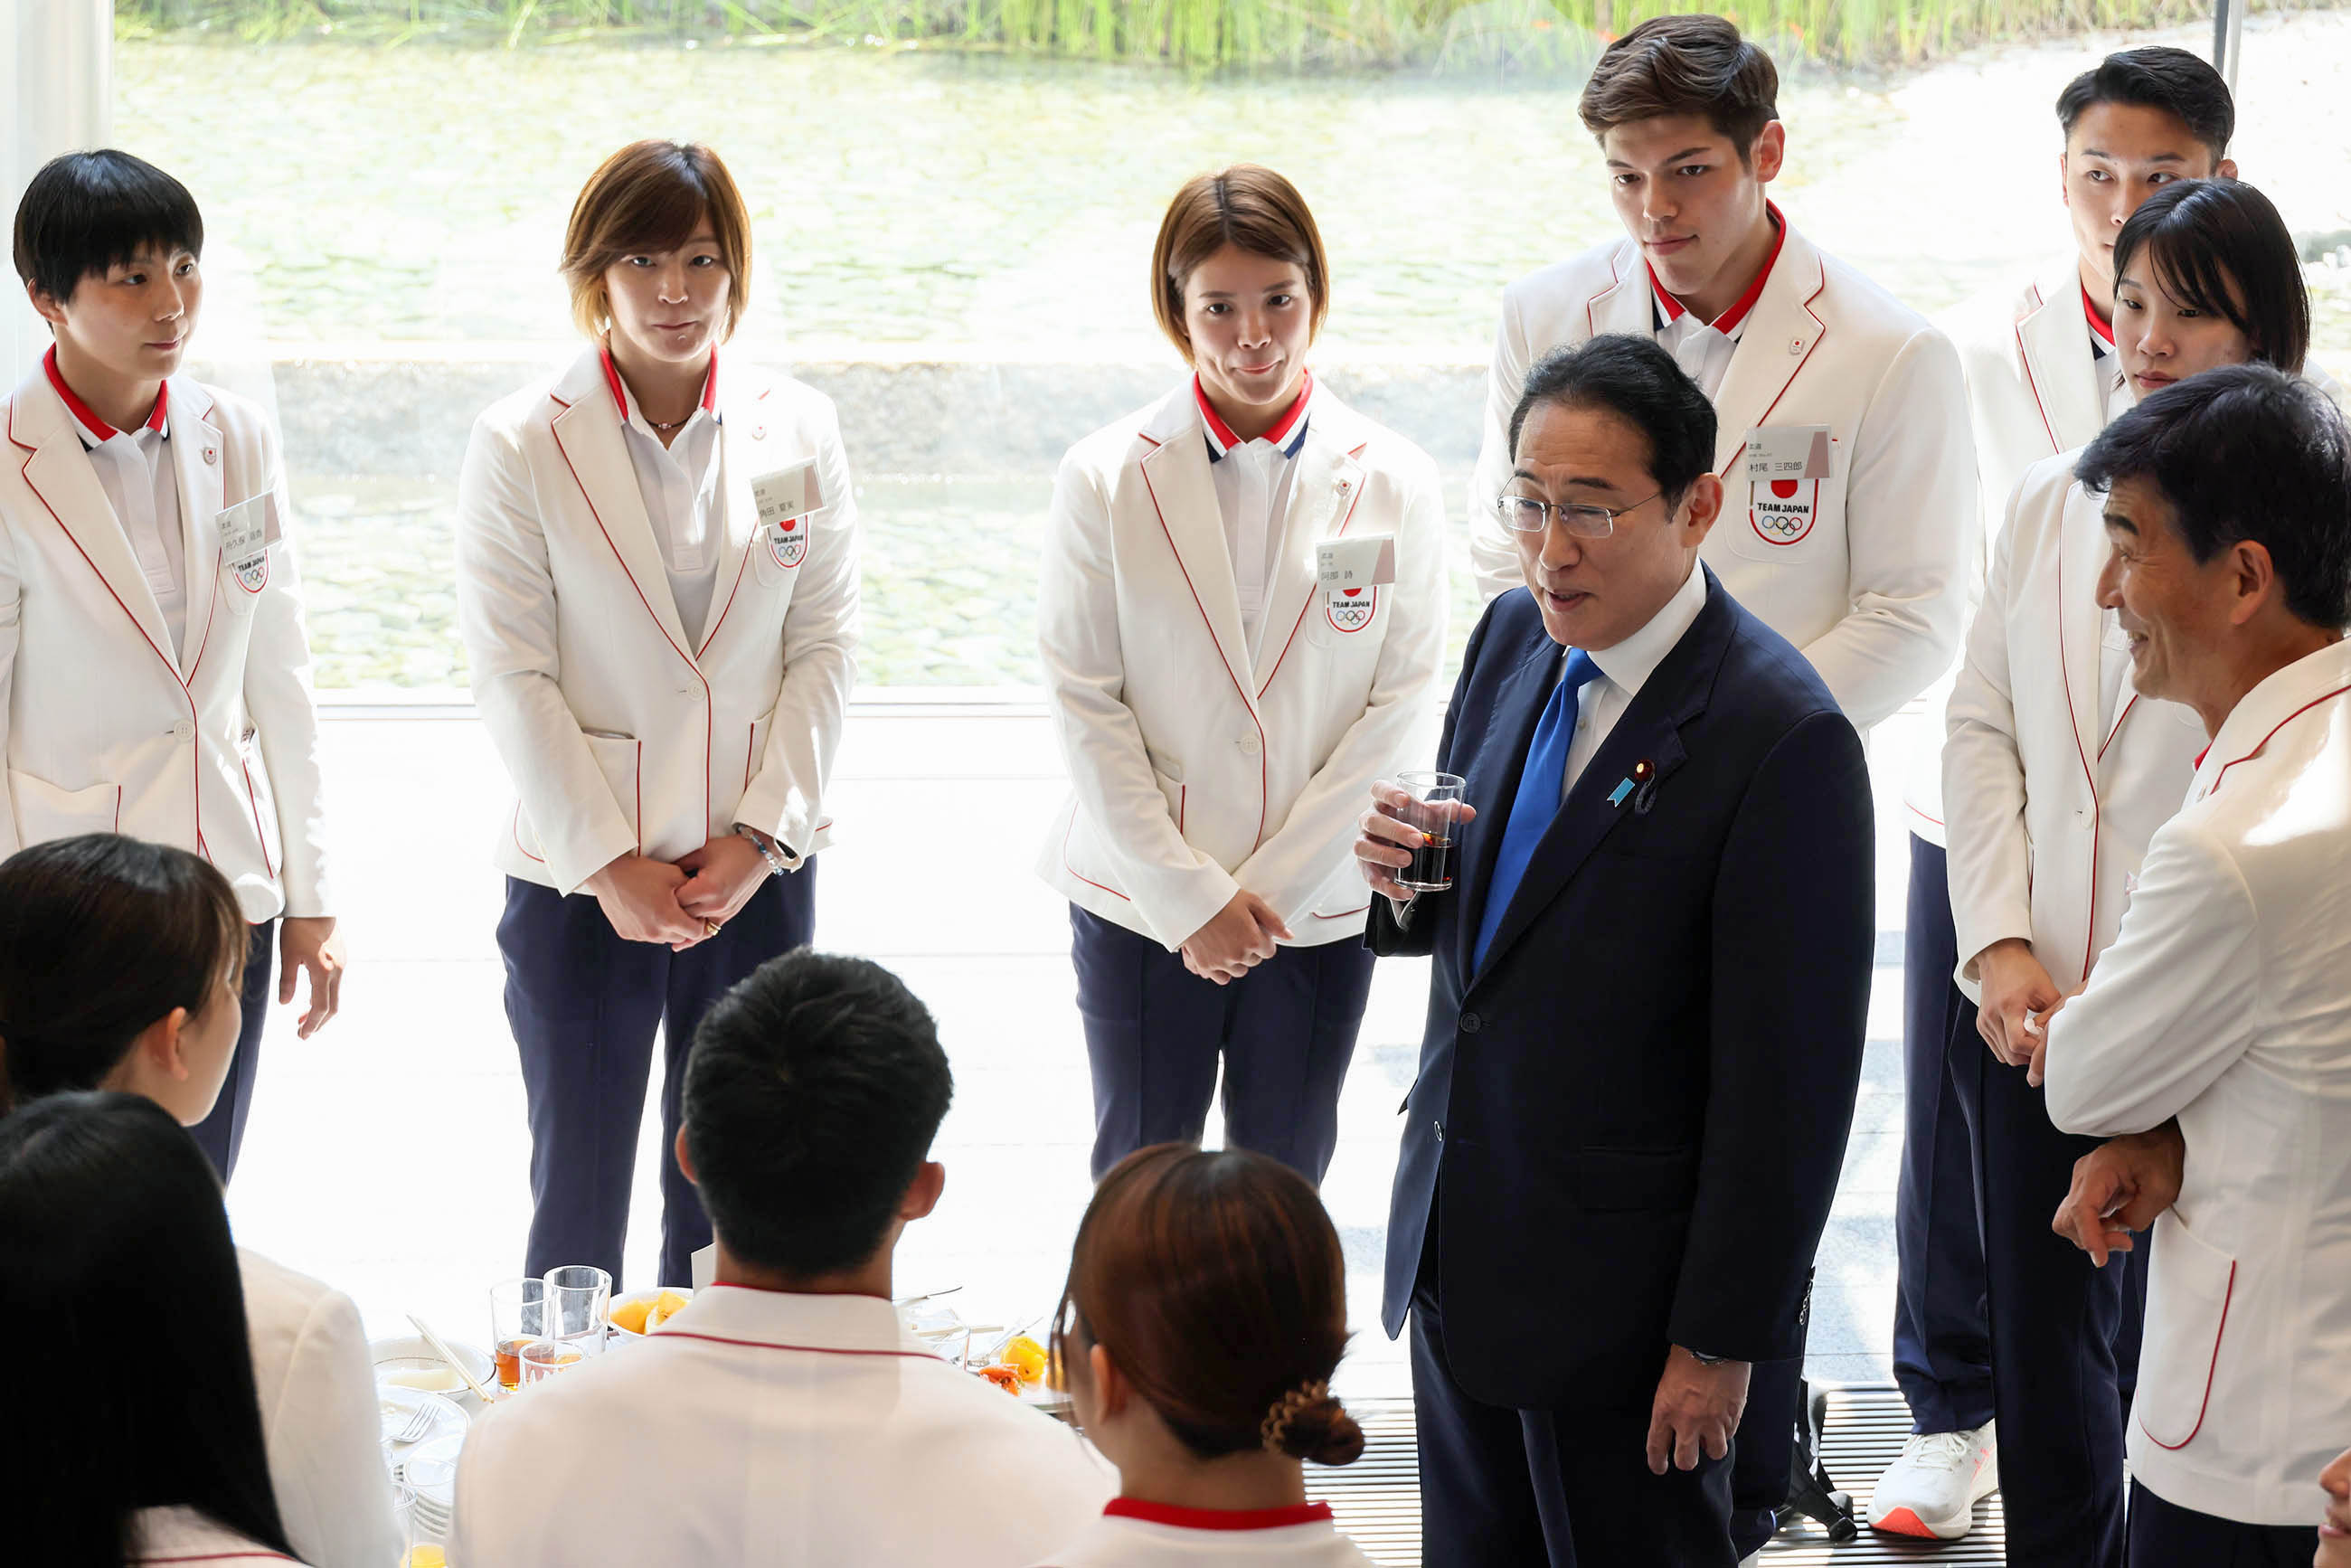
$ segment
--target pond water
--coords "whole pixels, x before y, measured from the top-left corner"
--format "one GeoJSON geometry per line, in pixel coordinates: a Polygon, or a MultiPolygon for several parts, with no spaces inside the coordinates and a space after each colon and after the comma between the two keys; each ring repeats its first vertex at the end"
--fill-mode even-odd
{"type": "MultiPolygon", "coordinates": [[[[1313,204],[1332,257],[1335,298],[1324,350],[1364,362],[1469,364],[1485,359],[1504,281],[1618,232],[1591,141],[1574,119],[1574,48],[1560,69],[1193,78],[1156,70],[912,51],[576,44],[507,50],[427,44],[389,49],[314,42],[263,47],[183,38],[119,46],[116,139],[186,178],[254,319],[243,330],[278,352],[449,359],[474,344],[559,345],[573,335],[553,266],[572,195],[601,156],[632,137],[663,133],[709,140],[726,155],[755,214],[757,267],[740,345],[758,359],[1154,361],[1166,358],[1145,304],[1145,257],[1164,200],[1185,176],[1239,158],[1280,166],[1313,204]]],[[[2065,243],[2050,102],[2065,78],[2122,39],[2105,36],[1971,54],[1925,70],[1882,77],[1802,70],[1782,90],[1792,160],[1775,194],[1796,223],[1919,308],[1931,310],[2065,243]]],[[[923,685],[1032,682],[1033,557],[1049,476],[976,486],[867,472],[869,681],[923,685]],[[987,562],[939,559],[942,523],[962,520],[1005,542],[987,562]]],[[[325,687],[439,686],[463,680],[449,599],[454,456],[432,471],[296,474],[325,687]]],[[[2249,20],[2236,157],[2300,231],[2351,230],[2350,15],[2317,12],[2249,20]]],[[[2320,353],[2351,363],[2351,314],[2326,271],[2314,272],[2320,353]]],[[[2199,30],[2145,36],[2203,47],[2199,30]]]]}

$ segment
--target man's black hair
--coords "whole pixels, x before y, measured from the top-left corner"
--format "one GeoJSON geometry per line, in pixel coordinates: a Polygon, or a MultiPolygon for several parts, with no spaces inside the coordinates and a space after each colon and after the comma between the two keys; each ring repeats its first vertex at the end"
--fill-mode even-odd
{"type": "Polygon", "coordinates": [[[2069,139],[2081,115],[2095,104],[2109,103],[2153,109],[2173,115],[2210,152],[2216,165],[2226,155],[2236,120],[2233,100],[2226,81],[2211,65],[2188,50],[2166,46],[2153,46],[2116,52],[2069,82],[2056,99],[2056,112],[2063,131],[2069,139]]]}
{"type": "Polygon", "coordinates": [[[2163,389],[2118,417],[2082,453],[2075,476],[2093,492],[2106,493],[2121,479],[2145,479],[2165,497],[2193,559],[2202,564],[2238,541],[2258,542],[2268,551],[2287,608],[2304,623],[2333,631],[2351,626],[2351,431],[2329,398],[2306,382],[2262,363],[2210,370],[2163,389]]]}
{"type": "Polygon", "coordinates": [[[952,1097],[952,1076],[930,1012],[893,974],[869,960],[800,949],[765,963],[721,998],[704,1017],[684,1072],[683,1122],[695,1181],[716,1233],[734,1256],[755,1267],[799,1279],[837,1272],[869,1260],[883,1243],[904,1196],[924,1163],[952,1097]]]}
{"type": "Polygon", "coordinates": [[[1611,412],[1645,434],[1649,445],[1648,469],[1669,507],[1677,506],[1697,478],[1712,470],[1717,426],[1715,409],[1700,389],[1652,339],[1610,333],[1547,354],[1531,370],[1509,423],[1510,448],[1515,457],[1524,423],[1535,407],[1545,402],[1611,412]]]}
{"type": "Polygon", "coordinates": [[[66,153],[45,163],[26,186],[15,216],[13,255],[18,276],[60,302],[68,301],[84,277],[129,262],[145,249],[168,256],[183,250],[200,259],[204,234],[195,199],[178,180],[145,161],[117,149],[66,153]]]}

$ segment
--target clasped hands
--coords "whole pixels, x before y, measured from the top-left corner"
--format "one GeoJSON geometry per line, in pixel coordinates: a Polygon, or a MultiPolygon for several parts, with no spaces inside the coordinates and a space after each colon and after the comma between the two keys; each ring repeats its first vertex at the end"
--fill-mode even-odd
{"type": "Polygon", "coordinates": [[[618,856],[581,884],[581,891],[593,894],[616,934],[625,940],[664,944],[678,952],[705,941],[747,904],[771,870],[757,845],[737,833],[713,837],[674,862],[632,853],[618,856]]]}

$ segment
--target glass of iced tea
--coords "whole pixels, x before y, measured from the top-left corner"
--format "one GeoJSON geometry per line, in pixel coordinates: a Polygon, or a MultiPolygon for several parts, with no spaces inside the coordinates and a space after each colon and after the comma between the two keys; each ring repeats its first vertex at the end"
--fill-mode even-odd
{"type": "Polygon", "coordinates": [[[543,1278],[526,1278],[505,1281],[492,1287],[490,1293],[493,1320],[492,1343],[499,1385],[510,1394],[521,1382],[521,1351],[531,1343],[546,1337],[549,1332],[547,1312],[548,1287],[543,1278]]]}
{"type": "Polygon", "coordinates": [[[1414,893],[1443,892],[1452,887],[1455,872],[1453,857],[1458,820],[1466,788],[1464,779],[1446,772],[1407,772],[1398,774],[1388,782],[1408,798],[1397,806],[1383,806],[1384,812],[1419,831],[1421,842],[1412,848],[1413,862],[1394,872],[1394,881],[1414,893]]]}
{"type": "Polygon", "coordinates": [[[580,1364],[586,1356],[579,1343],[572,1341],[541,1339],[529,1342],[520,1349],[519,1361],[521,1381],[526,1385],[541,1381],[561,1370],[580,1364]]]}

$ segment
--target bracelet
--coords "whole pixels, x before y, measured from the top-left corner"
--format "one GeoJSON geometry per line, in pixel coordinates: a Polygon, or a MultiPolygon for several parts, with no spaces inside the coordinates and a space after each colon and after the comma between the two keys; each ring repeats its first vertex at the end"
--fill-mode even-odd
{"type": "Polygon", "coordinates": [[[789,869],[783,857],[778,853],[773,841],[747,825],[737,823],[734,827],[737,834],[753,843],[768,867],[772,875],[780,876],[787,874],[789,869]]]}

